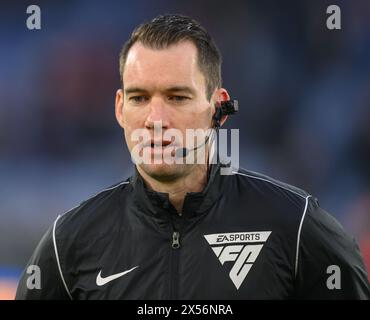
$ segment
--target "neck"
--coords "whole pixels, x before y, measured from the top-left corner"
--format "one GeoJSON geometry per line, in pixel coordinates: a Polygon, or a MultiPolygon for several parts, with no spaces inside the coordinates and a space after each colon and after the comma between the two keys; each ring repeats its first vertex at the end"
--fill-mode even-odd
{"type": "Polygon", "coordinates": [[[169,195],[169,200],[181,216],[185,197],[187,193],[192,192],[201,192],[205,187],[207,183],[207,164],[198,164],[191,168],[191,169],[186,175],[176,178],[172,180],[164,181],[160,181],[150,176],[143,170],[137,165],[137,169],[140,174],[144,180],[148,188],[157,192],[168,193],[169,195]]]}

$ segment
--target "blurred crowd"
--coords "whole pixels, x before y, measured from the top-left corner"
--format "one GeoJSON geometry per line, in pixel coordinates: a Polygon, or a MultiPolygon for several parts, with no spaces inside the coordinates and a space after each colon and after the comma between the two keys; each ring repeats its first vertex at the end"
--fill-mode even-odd
{"type": "Polygon", "coordinates": [[[357,240],[370,267],[370,1],[335,1],[341,8],[342,30],[328,30],[326,26],[326,1],[235,1],[227,5],[222,1],[177,1],[161,0],[157,1],[88,1],[60,2],[38,1],[42,14],[42,30],[32,32],[26,28],[26,2],[2,2],[0,8],[0,276],[2,267],[21,270],[44,232],[57,216],[102,189],[129,176],[133,167],[123,140],[123,135],[114,118],[114,94],[119,85],[118,56],[120,48],[136,25],[161,13],[181,13],[189,15],[200,21],[210,32],[218,44],[223,55],[223,84],[239,102],[240,112],[229,120],[227,128],[240,128],[240,165],[250,170],[258,171],[302,188],[319,198],[321,206],[336,217],[357,240]]]}

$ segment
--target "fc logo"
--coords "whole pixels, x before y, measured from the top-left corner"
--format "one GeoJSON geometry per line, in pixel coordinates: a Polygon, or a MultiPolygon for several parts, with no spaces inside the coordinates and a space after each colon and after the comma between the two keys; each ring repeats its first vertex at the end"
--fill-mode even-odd
{"type": "Polygon", "coordinates": [[[228,233],[204,235],[204,236],[222,265],[226,262],[235,262],[230,271],[229,276],[238,291],[261,251],[271,232],[267,231],[268,232],[250,232],[228,233]]]}

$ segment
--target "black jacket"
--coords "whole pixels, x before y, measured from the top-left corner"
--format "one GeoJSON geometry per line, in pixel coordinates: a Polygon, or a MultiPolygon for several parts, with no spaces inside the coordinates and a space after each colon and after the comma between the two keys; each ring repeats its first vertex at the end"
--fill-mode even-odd
{"type": "Polygon", "coordinates": [[[138,172],[126,181],[103,191],[59,217],[41,240],[29,262],[41,268],[41,289],[27,289],[27,279],[31,276],[25,270],[19,284],[15,299],[370,299],[370,291],[366,270],[358,248],[353,238],[349,237],[335,219],[319,207],[318,201],[304,191],[262,175],[240,169],[231,175],[220,175],[220,165],[215,165],[211,168],[208,184],[203,192],[186,194],[182,215],[178,215],[168,199],[168,195],[147,190],[138,172]]]}

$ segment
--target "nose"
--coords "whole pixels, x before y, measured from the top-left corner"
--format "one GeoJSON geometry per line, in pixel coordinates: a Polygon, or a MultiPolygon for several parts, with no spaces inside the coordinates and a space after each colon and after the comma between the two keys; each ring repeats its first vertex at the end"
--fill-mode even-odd
{"type": "Polygon", "coordinates": [[[148,129],[153,129],[154,127],[154,122],[156,122],[161,121],[162,125],[162,128],[169,128],[170,123],[169,119],[168,108],[165,104],[161,99],[152,99],[150,106],[150,112],[146,119],[145,123],[145,127],[148,129]]]}

